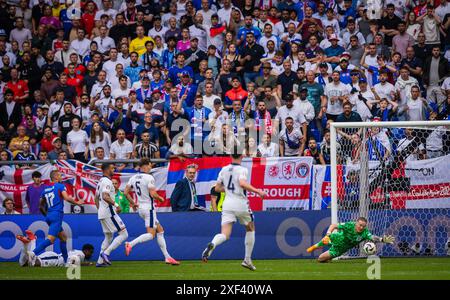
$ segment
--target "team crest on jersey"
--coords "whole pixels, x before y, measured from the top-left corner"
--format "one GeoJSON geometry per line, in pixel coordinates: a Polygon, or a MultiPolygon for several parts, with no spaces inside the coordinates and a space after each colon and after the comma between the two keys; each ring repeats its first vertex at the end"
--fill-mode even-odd
{"type": "Polygon", "coordinates": [[[285,179],[291,179],[293,176],[295,172],[295,162],[289,161],[287,162],[283,162],[282,167],[282,174],[285,179]]]}
{"type": "Polygon", "coordinates": [[[296,168],[296,173],[299,178],[303,178],[307,177],[309,173],[309,169],[308,165],[304,163],[300,163],[296,168]]]}

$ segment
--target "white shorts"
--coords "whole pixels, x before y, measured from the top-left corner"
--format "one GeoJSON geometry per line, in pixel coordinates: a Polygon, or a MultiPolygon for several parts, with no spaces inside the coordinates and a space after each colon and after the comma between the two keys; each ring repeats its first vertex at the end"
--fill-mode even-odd
{"type": "Polygon", "coordinates": [[[121,219],[118,215],[114,215],[114,216],[103,219],[99,219],[104,233],[114,233],[119,232],[125,229],[125,225],[121,219]]]}
{"type": "Polygon", "coordinates": [[[61,267],[65,266],[64,258],[63,258],[61,254],[58,254],[54,252],[48,251],[47,251],[36,257],[36,259],[40,261],[41,268],[42,267],[61,267]]]}
{"type": "Polygon", "coordinates": [[[241,224],[245,226],[254,221],[254,216],[251,210],[247,210],[249,211],[222,211],[222,218],[221,225],[224,225],[230,223],[235,223],[237,220],[241,224]]]}
{"type": "Polygon", "coordinates": [[[145,227],[155,228],[155,230],[158,223],[159,225],[159,222],[156,215],[156,211],[155,210],[143,209],[139,209],[138,212],[139,216],[145,221],[145,227]]]}

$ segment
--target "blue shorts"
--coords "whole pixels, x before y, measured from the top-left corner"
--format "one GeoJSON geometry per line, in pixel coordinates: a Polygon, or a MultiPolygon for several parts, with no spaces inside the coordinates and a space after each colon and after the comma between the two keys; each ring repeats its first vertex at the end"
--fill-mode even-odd
{"type": "Polygon", "coordinates": [[[57,212],[53,212],[48,214],[46,218],[46,222],[49,226],[48,236],[49,235],[56,237],[57,237],[59,233],[63,231],[62,226],[63,217],[63,213],[57,212]]]}

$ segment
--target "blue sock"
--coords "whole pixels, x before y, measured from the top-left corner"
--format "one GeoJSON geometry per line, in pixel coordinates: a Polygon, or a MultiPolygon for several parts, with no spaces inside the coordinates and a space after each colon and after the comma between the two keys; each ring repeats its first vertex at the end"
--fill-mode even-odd
{"type": "Polygon", "coordinates": [[[67,248],[67,243],[62,241],[60,241],[60,246],[61,252],[65,262],[67,262],[68,255],[67,248]]]}
{"type": "Polygon", "coordinates": [[[38,245],[34,250],[33,252],[37,255],[38,255],[46,248],[51,245],[52,245],[51,241],[48,239],[46,239],[38,245]]]}

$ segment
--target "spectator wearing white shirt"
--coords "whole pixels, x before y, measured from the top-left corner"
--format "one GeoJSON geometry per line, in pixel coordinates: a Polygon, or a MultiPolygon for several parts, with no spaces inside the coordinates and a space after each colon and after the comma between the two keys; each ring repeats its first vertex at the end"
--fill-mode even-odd
{"type": "Polygon", "coordinates": [[[74,50],[82,57],[84,58],[90,52],[90,48],[91,40],[85,38],[85,29],[83,28],[78,28],[77,31],[77,39],[73,40],[70,47],[74,50]]]}
{"type": "MultiPolygon", "coordinates": [[[[117,140],[111,144],[110,153],[110,159],[130,159],[133,152],[133,146],[131,142],[125,138],[125,132],[123,129],[119,129],[116,134],[117,140]]],[[[124,164],[116,164],[118,171],[122,171],[128,165],[124,164]]]]}
{"type": "Polygon", "coordinates": [[[2,205],[4,210],[2,214],[5,215],[19,215],[20,213],[15,210],[14,209],[14,201],[10,198],[5,198],[3,201],[2,205]]]}
{"type": "Polygon", "coordinates": [[[440,126],[436,128],[432,130],[432,131],[428,136],[425,143],[426,145],[426,158],[429,159],[440,157],[444,155],[444,148],[443,137],[446,133],[447,129],[443,126],[440,126]]]}
{"type": "Polygon", "coordinates": [[[280,35],[281,35],[288,32],[288,28],[289,24],[294,24],[294,27],[297,28],[299,24],[299,22],[295,21],[290,18],[290,14],[289,10],[285,9],[283,9],[283,10],[281,13],[281,20],[277,23],[275,25],[276,32],[280,35]]]}
{"type": "Polygon", "coordinates": [[[400,105],[404,104],[406,102],[406,98],[411,95],[411,88],[414,86],[418,86],[419,84],[416,78],[415,78],[411,76],[410,75],[409,69],[405,66],[403,66],[400,70],[400,76],[397,80],[394,87],[395,87],[395,92],[399,94],[400,98],[400,105]]]}
{"type": "Polygon", "coordinates": [[[349,100],[349,97],[351,89],[349,85],[345,84],[340,81],[340,73],[337,71],[333,71],[332,76],[332,83],[326,84],[324,90],[324,94],[327,100],[326,105],[325,113],[326,112],[327,119],[332,119],[334,122],[338,116],[343,112],[343,103],[349,100]]]}
{"type": "Polygon", "coordinates": [[[334,33],[338,35],[340,35],[340,29],[339,22],[336,18],[334,12],[332,8],[328,8],[326,12],[326,19],[322,20],[322,24],[326,29],[329,25],[330,26],[334,29],[334,33]]]}
{"type": "Polygon", "coordinates": [[[220,96],[213,94],[214,86],[214,84],[210,82],[209,82],[205,84],[205,93],[203,96],[203,105],[213,111],[215,100],[218,99],[220,100],[220,96]]]}
{"type": "Polygon", "coordinates": [[[264,25],[264,31],[263,29],[264,35],[259,39],[258,44],[261,45],[263,47],[266,53],[269,51],[267,47],[267,43],[272,40],[275,45],[275,50],[279,50],[281,42],[279,37],[273,34],[273,26],[269,23],[264,25]]]}
{"type": "Polygon", "coordinates": [[[162,22],[163,26],[168,28],[169,26],[169,22],[171,18],[175,18],[177,20],[177,24],[179,24],[181,16],[183,15],[182,13],[178,12],[178,8],[176,3],[172,2],[171,1],[169,8],[169,12],[162,15],[162,22]]]}
{"type": "Polygon", "coordinates": [[[122,97],[128,98],[130,91],[130,89],[128,83],[127,78],[125,75],[121,75],[119,79],[119,87],[113,90],[111,96],[115,99],[122,97]]]}
{"type": "Polygon", "coordinates": [[[211,24],[211,19],[212,15],[216,13],[215,7],[211,7],[210,9],[210,1],[208,0],[201,0],[201,9],[197,11],[197,14],[200,13],[202,14],[204,22],[203,24],[207,26],[210,26],[211,24]]]}
{"type": "Polygon", "coordinates": [[[263,142],[258,145],[257,149],[261,157],[278,157],[280,153],[279,146],[278,144],[271,141],[271,137],[269,135],[265,134],[264,133],[262,141],[263,142]]]}
{"type": "Polygon", "coordinates": [[[228,25],[230,24],[231,14],[233,9],[235,9],[239,11],[242,17],[242,14],[240,10],[236,7],[232,5],[231,0],[224,0],[223,3],[223,7],[217,11],[217,15],[219,16],[219,21],[220,23],[224,23],[224,22],[228,25]]]}
{"type": "Polygon", "coordinates": [[[112,90],[116,90],[116,89],[120,88],[120,79],[124,77],[127,79],[127,87],[131,87],[131,81],[129,77],[124,74],[124,68],[122,64],[121,63],[117,63],[115,67],[115,73],[114,75],[110,77],[109,81],[111,85],[112,90]]]}
{"type": "Polygon", "coordinates": [[[308,89],[305,87],[303,87],[299,89],[299,96],[294,102],[294,106],[298,107],[300,111],[301,111],[305,118],[308,125],[313,120],[315,116],[315,112],[314,108],[312,104],[307,98],[308,93],[308,89]]]}
{"type": "Polygon", "coordinates": [[[294,122],[292,117],[287,117],[285,120],[284,128],[279,134],[280,156],[285,157],[299,156],[303,153],[305,146],[305,141],[304,136],[299,129],[294,128],[294,122]]]}
{"type": "Polygon", "coordinates": [[[82,94],[80,104],[81,105],[77,107],[74,112],[79,118],[80,116],[81,123],[82,121],[81,128],[83,129],[90,123],[92,112],[91,108],[89,105],[90,102],[89,95],[85,94],[82,94]]]}
{"type": "Polygon", "coordinates": [[[107,34],[108,30],[106,26],[102,25],[99,30],[100,34],[99,36],[93,39],[97,44],[98,48],[98,52],[102,53],[103,54],[107,53],[111,48],[115,48],[116,46],[114,41],[111,37],[107,36],[107,34]]]}
{"type": "Polygon", "coordinates": [[[97,80],[92,87],[90,96],[91,100],[95,101],[104,97],[105,96],[103,90],[105,86],[109,86],[111,89],[111,83],[106,80],[107,75],[105,71],[101,70],[98,74],[97,80]]]}
{"type": "Polygon", "coordinates": [[[70,48],[70,41],[68,40],[63,40],[63,49],[56,52],[54,58],[56,59],[54,60],[63,64],[66,69],[67,67],[70,62],[70,55],[73,53],[78,54],[75,50],[70,48]]]}
{"type": "Polygon", "coordinates": [[[347,23],[347,28],[341,31],[340,35],[344,42],[347,46],[350,45],[350,38],[351,36],[355,36],[358,38],[360,46],[361,45],[365,45],[366,42],[364,37],[362,33],[358,31],[356,27],[355,20],[353,19],[349,19],[347,23]]]}
{"type": "Polygon", "coordinates": [[[440,0],[440,5],[435,9],[435,13],[442,21],[444,20],[446,15],[450,13],[450,1],[446,0],[442,0],[441,2],[440,0]]]}
{"type": "Polygon", "coordinates": [[[292,118],[294,128],[302,130],[303,133],[306,137],[307,123],[305,117],[300,108],[293,105],[294,100],[292,94],[289,94],[285,97],[286,105],[282,106],[278,109],[277,115],[275,117],[275,128],[278,128],[277,122],[282,124],[282,129],[285,129],[286,119],[288,118],[292,118]]]}
{"type": "Polygon", "coordinates": [[[69,154],[70,158],[83,162],[87,162],[88,156],[88,149],[89,142],[88,137],[86,132],[80,128],[81,124],[79,118],[74,118],[72,121],[72,129],[67,135],[67,147],[69,154]]]}
{"type": "Polygon", "coordinates": [[[377,95],[381,98],[386,98],[390,100],[396,99],[395,98],[395,88],[392,84],[387,81],[388,80],[388,76],[387,72],[383,71],[379,73],[379,80],[380,82],[374,85],[374,89],[377,95]]]}
{"type": "Polygon", "coordinates": [[[156,35],[161,37],[163,42],[165,42],[164,38],[165,34],[168,29],[168,28],[162,25],[162,23],[161,16],[157,15],[153,17],[154,26],[148,32],[148,36],[152,37],[155,40],[156,35]]]}
{"type": "Polygon", "coordinates": [[[422,97],[420,95],[420,90],[418,86],[413,86],[411,89],[411,96],[407,97],[406,105],[403,107],[406,111],[406,119],[409,121],[422,121],[426,120],[426,112],[429,108],[427,101],[422,97]]]}
{"type": "Polygon", "coordinates": [[[362,121],[369,121],[373,118],[371,111],[373,105],[378,103],[375,99],[375,96],[371,90],[367,86],[367,80],[363,77],[359,79],[359,91],[355,92],[350,95],[350,102],[353,106],[353,111],[356,111],[361,117],[362,121]]]}
{"type": "Polygon", "coordinates": [[[191,144],[184,141],[184,138],[182,135],[178,136],[177,142],[172,143],[171,147],[170,148],[167,153],[166,158],[181,157],[185,157],[190,155],[193,154],[193,148],[191,144]]]}
{"type": "Polygon", "coordinates": [[[194,18],[194,24],[189,27],[189,33],[191,38],[195,36],[198,40],[198,48],[203,51],[207,52],[207,41],[208,35],[206,31],[207,27],[208,26],[204,26],[204,18],[202,14],[201,13],[197,13],[194,18]]]}
{"type": "MultiPolygon", "coordinates": [[[[117,10],[113,9],[113,0],[102,0],[103,8],[103,9],[97,11],[95,15],[94,19],[96,22],[100,22],[101,18],[104,14],[108,16],[108,20],[107,25],[110,29],[113,25],[113,23],[118,12],[117,10]]],[[[97,3],[97,7],[100,8],[100,5],[99,7],[97,3]]],[[[117,2],[119,3],[120,2],[116,1],[117,2]]]]}
{"type": "Polygon", "coordinates": [[[218,137],[220,134],[220,130],[222,126],[222,124],[226,124],[226,123],[228,119],[228,113],[223,109],[222,102],[219,97],[213,100],[213,107],[211,112],[208,117],[208,121],[211,128],[211,132],[210,135],[215,135],[213,136],[218,137]]]}

